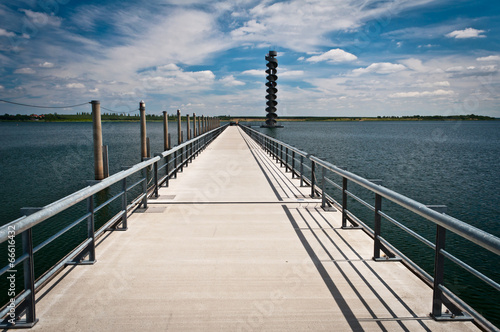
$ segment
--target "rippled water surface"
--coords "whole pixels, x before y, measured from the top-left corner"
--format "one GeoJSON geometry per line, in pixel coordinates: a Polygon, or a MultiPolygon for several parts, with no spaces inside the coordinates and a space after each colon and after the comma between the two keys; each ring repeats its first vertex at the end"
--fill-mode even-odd
{"type": "MultiPolygon", "coordinates": [[[[445,204],[448,214],[500,237],[500,210],[500,121],[430,122],[283,122],[285,128],[275,130],[254,128],[347,170],[369,179],[382,179],[382,185],[425,204],[445,204]]],[[[92,123],[0,123],[0,195],[2,202],[0,213],[0,225],[19,217],[19,208],[29,206],[43,206],[88,185],[86,181],[93,178],[92,123]]],[[[139,123],[103,123],[103,141],[109,148],[110,174],[120,171],[122,166],[130,166],[140,161],[139,123]]],[[[499,296],[496,292],[447,263],[447,286],[499,325],[500,321],[499,296]]],[[[500,268],[498,258],[450,234],[448,238],[447,249],[494,279],[500,281],[500,268]]],[[[431,273],[433,252],[385,223],[383,229],[385,237],[431,273]]],[[[433,242],[435,227],[384,202],[383,208],[393,212],[404,224],[417,230],[433,242]]],[[[162,123],[148,123],[148,133],[153,154],[162,150],[162,123]]],[[[353,204],[352,209],[370,225],[373,217],[369,212],[353,204]]],[[[373,195],[360,192],[361,196],[372,204],[373,195]]],[[[170,131],[174,142],[177,134],[175,126],[171,122],[170,131]]]]}

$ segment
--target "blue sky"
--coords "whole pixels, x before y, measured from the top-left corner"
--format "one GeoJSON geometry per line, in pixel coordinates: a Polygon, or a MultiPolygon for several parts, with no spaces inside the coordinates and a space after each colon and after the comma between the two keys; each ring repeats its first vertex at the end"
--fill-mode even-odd
{"type": "MultiPolygon", "coordinates": [[[[163,111],[217,115],[265,115],[265,54],[270,50],[278,51],[278,116],[354,116],[479,114],[500,117],[500,2],[491,0],[331,0],[254,1],[250,0],[214,1],[204,0],[156,0],[146,1],[4,0],[0,5],[0,99],[29,104],[52,106],[72,105],[100,99],[102,106],[120,112],[134,112],[142,98],[146,103],[147,112],[159,114],[163,111]]],[[[51,110],[41,110],[0,103],[0,114],[58,113],[90,112],[90,106],[51,110]]]]}

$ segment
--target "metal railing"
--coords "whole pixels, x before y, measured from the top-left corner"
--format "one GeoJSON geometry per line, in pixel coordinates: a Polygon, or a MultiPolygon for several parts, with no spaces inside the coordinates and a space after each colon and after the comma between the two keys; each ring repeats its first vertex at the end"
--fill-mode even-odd
{"type": "Polygon", "coordinates": [[[8,264],[0,270],[0,276],[6,273],[17,272],[17,266],[22,263],[24,287],[22,291],[16,293],[0,312],[0,318],[4,318],[0,328],[28,328],[34,326],[37,321],[35,309],[35,293],[48,282],[67,265],[93,264],[96,260],[95,247],[96,240],[108,230],[127,230],[127,217],[130,211],[140,206],[147,207],[147,199],[153,195],[158,197],[158,189],[163,185],[168,186],[170,178],[176,178],[177,174],[185,167],[225,129],[227,125],[213,129],[208,132],[141,162],[94,184],[41,208],[30,208],[24,209],[25,215],[5,225],[0,228],[0,243],[8,242],[8,264]],[[35,270],[34,255],[43,248],[70,230],[81,224],[87,221],[87,238],[79,245],[68,253],[54,266],[35,279],[35,270]],[[50,218],[66,211],[77,204],[86,201],[87,208],[86,212],[76,220],[34,247],[33,241],[33,228],[50,218]],[[98,211],[121,199],[121,207],[118,212],[101,227],[95,231],[95,216],[98,211]],[[112,186],[121,184],[121,191],[97,206],[94,196],[112,186]],[[22,240],[22,255],[16,255],[15,239],[20,233],[22,240]],[[128,197],[132,189],[141,186],[140,194],[128,203],[128,197]],[[130,185],[127,180],[138,176],[140,178],[130,185]]]}
{"type": "Polygon", "coordinates": [[[348,228],[357,227],[361,228],[373,238],[373,259],[377,261],[389,261],[394,260],[401,261],[418,275],[433,288],[432,308],[431,315],[435,320],[464,320],[473,318],[485,328],[492,330],[498,330],[494,325],[443,285],[445,272],[444,265],[445,258],[452,262],[494,289],[500,292],[500,285],[496,282],[445,250],[446,231],[450,231],[467,240],[495,254],[500,256],[500,238],[438,211],[442,206],[428,206],[375,183],[379,180],[368,180],[338,167],[287,144],[263,134],[246,126],[240,126],[243,130],[288,171],[292,172],[292,177],[299,177],[301,187],[305,183],[311,187],[311,197],[321,197],[321,206],[326,209],[336,206],[342,213],[342,228],[348,228]],[[434,275],[432,276],[406,256],[382,236],[381,231],[382,220],[388,221],[434,250],[434,275]],[[382,210],[382,200],[387,200],[432,222],[436,227],[436,238],[435,244],[395,219],[382,210]],[[364,222],[348,209],[348,198],[358,202],[373,212],[373,230],[364,222]],[[348,190],[348,183],[353,183],[376,195],[372,205],[348,190]],[[341,203],[335,200],[327,193],[326,184],[341,192],[341,203]],[[326,176],[332,174],[342,178],[342,183],[338,184],[326,176]],[[316,177],[321,167],[320,187],[316,177]],[[381,257],[381,251],[385,253],[387,257],[381,257]],[[443,305],[447,307],[447,311],[443,312],[443,305]],[[460,307],[471,315],[470,316],[463,312],[460,307]]]}

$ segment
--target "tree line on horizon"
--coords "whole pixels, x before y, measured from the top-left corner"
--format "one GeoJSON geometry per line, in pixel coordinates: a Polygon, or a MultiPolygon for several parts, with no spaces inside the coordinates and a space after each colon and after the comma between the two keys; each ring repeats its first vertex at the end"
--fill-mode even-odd
{"type": "MultiPolygon", "coordinates": [[[[299,116],[295,117],[291,116],[285,116],[279,118],[282,120],[320,121],[338,121],[349,120],[353,121],[368,120],[432,120],[436,121],[443,120],[497,120],[494,117],[472,114],[466,115],[457,115],[443,116],[439,115],[427,116],[418,115],[406,116],[388,116],[366,117],[351,117],[299,116]]],[[[13,115],[8,114],[0,115],[0,121],[15,121],[22,122],[29,121],[52,122],[88,122],[92,121],[92,113],[82,112],[75,114],[63,114],[53,113],[38,115],[37,114],[23,115],[19,114],[13,115]]],[[[140,121],[140,115],[108,113],[101,113],[101,121],[140,121]]],[[[224,121],[229,121],[239,119],[254,119],[256,120],[264,118],[261,116],[238,116],[222,115],[214,117],[224,121]]],[[[146,120],[151,121],[162,121],[164,115],[146,114],[146,120]]],[[[174,114],[168,116],[169,121],[176,121],[178,117],[174,114]]],[[[185,115],[181,118],[185,121],[185,115]]]]}

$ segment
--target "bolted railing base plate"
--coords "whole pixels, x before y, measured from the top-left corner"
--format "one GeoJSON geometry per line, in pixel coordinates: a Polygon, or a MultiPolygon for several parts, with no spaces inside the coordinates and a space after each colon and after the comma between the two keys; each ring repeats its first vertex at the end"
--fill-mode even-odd
{"type": "Polygon", "coordinates": [[[457,315],[449,313],[444,313],[438,316],[434,316],[431,314],[433,313],[429,314],[434,320],[439,321],[472,321],[475,319],[474,318],[466,313],[463,313],[459,315],[457,315]]]}

